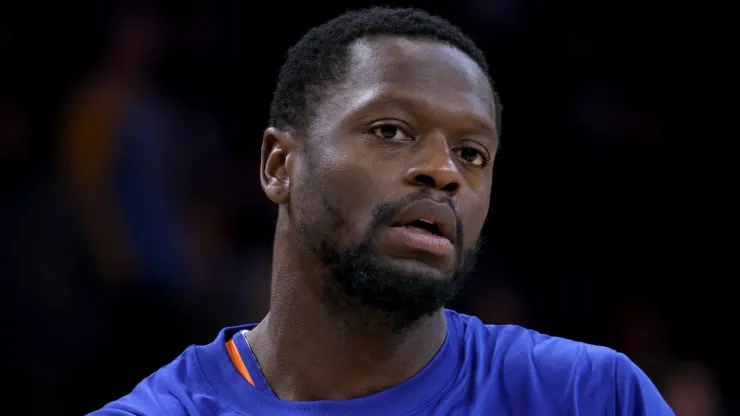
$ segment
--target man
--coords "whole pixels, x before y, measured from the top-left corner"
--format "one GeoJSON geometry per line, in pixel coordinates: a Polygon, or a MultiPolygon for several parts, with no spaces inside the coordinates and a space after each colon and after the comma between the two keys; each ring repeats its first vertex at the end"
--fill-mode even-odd
{"type": "Polygon", "coordinates": [[[183,414],[310,415],[673,415],[648,377],[626,357],[614,350],[547,336],[515,326],[485,326],[478,319],[443,309],[456,293],[472,264],[489,205],[493,161],[500,135],[500,108],[481,52],[454,25],[418,10],[375,8],[346,14],[308,32],[291,50],[280,74],[271,109],[271,121],[262,142],[261,182],[267,196],[279,206],[275,241],[270,311],[260,324],[224,329],[212,344],[188,348],[180,357],[142,382],[132,393],[94,413],[100,415],[178,415],[183,414]]]}

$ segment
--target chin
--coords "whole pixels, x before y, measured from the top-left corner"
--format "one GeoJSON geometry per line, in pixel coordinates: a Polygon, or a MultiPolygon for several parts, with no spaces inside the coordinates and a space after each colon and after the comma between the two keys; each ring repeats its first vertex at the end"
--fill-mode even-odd
{"type": "Polygon", "coordinates": [[[425,259],[409,258],[396,258],[388,257],[382,260],[390,269],[396,270],[399,278],[413,278],[427,280],[450,280],[454,278],[454,268],[450,267],[445,268],[439,262],[435,263],[431,263],[425,259]]]}

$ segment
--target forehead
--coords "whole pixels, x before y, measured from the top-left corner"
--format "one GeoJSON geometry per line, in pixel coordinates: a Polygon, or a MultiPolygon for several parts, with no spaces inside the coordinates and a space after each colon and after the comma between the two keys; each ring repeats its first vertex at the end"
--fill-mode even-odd
{"type": "Polygon", "coordinates": [[[364,38],[352,44],[350,48],[350,75],[347,80],[351,82],[365,81],[371,83],[401,83],[434,84],[441,81],[455,88],[479,94],[481,99],[487,99],[490,88],[486,76],[476,62],[463,52],[452,46],[433,40],[392,36],[375,36],[368,38],[364,38]]]}
{"type": "Polygon", "coordinates": [[[472,120],[478,125],[487,124],[491,129],[495,129],[493,93],[487,77],[479,65],[463,52],[452,46],[433,40],[392,36],[375,36],[357,41],[350,46],[348,71],[342,83],[327,97],[329,106],[319,117],[325,119],[331,116],[335,122],[365,108],[374,108],[380,106],[397,105],[417,113],[421,113],[440,121],[449,120],[456,116],[457,120],[472,120]]]}

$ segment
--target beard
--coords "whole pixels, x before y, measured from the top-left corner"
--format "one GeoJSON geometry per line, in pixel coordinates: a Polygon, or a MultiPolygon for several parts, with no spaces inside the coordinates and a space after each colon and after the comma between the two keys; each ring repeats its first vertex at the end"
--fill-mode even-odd
{"type": "MultiPolygon", "coordinates": [[[[388,226],[392,217],[409,204],[431,196],[431,190],[424,189],[398,201],[381,203],[373,209],[370,226],[360,242],[341,250],[328,233],[318,230],[317,222],[307,221],[299,227],[299,237],[324,267],[322,297],[327,310],[345,326],[356,329],[383,328],[400,333],[411,327],[423,317],[432,315],[455,297],[461,289],[466,277],[473,269],[480,246],[480,238],[472,248],[463,249],[464,235],[459,213],[452,204],[457,220],[457,240],[460,245],[457,252],[455,265],[444,278],[440,278],[438,273],[415,270],[392,263],[373,252],[371,242],[374,233],[379,227],[388,226]]],[[[329,214],[332,230],[340,229],[348,224],[337,205],[325,198],[320,201],[324,212],[329,214]]]]}

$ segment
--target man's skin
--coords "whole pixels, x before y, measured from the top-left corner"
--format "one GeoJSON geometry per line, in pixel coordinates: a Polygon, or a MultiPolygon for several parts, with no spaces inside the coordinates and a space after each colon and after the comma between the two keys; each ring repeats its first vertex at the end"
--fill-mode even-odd
{"type": "MultiPolygon", "coordinates": [[[[339,84],[328,86],[328,93],[314,109],[306,131],[266,129],[262,143],[261,182],[266,195],[279,206],[274,248],[270,312],[246,337],[271,388],[278,397],[290,400],[339,400],[361,397],[398,384],[416,374],[431,360],[446,339],[446,324],[442,307],[472,261],[489,208],[493,159],[498,146],[493,93],[487,76],[473,60],[456,48],[432,40],[386,36],[358,40],[352,44],[347,74],[339,84]],[[414,214],[430,213],[446,225],[447,244],[410,242],[408,228],[393,226],[412,210],[414,214]],[[353,290],[353,280],[339,286],[331,278],[330,263],[354,249],[356,264],[366,264],[370,274],[353,290]],[[394,277],[404,296],[370,295],[375,274],[394,277]]],[[[354,272],[334,272],[354,280],[354,272]]]]}

